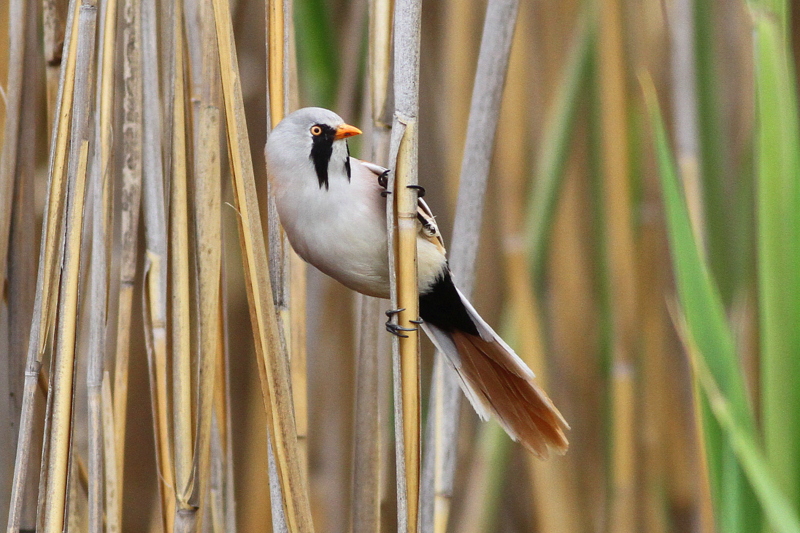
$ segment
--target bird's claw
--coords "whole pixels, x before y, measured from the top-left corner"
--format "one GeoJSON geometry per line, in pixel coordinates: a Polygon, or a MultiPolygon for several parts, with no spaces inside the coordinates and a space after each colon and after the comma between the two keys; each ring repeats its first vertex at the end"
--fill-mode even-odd
{"type": "Polygon", "coordinates": [[[378,178],[378,181],[379,185],[385,189],[387,188],[388,184],[388,175],[390,171],[390,170],[386,169],[378,178]]]}
{"type": "Polygon", "coordinates": [[[423,187],[419,185],[408,185],[407,188],[416,190],[418,193],[418,198],[420,198],[424,197],[426,192],[424,187],[423,187]]]}
{"type": "MultiPolygon", "coordinates": [[[[393,317],[399,313],[405,311],[405,307],[400,309],[388,310],[385,313],[388,318],[385,324],[387,331],[398,337],[404,338],[408,338],[408,335],[403,334],[402,332],[418,331],[417,328],[407,328],[399,325],[392,322],[393,317]]],[[[421,321],[412,320],[409,322],[420,325],[421,321]]]]}

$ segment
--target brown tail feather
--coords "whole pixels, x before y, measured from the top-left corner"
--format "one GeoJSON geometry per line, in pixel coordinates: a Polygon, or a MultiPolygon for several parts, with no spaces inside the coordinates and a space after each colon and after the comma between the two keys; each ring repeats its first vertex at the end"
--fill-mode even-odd
{"type": "Polygon", "coordinates": [[[464,380],[484,402],[511,436],[516,436],[532,453],[542,458],[548,457],[550,447],[558,454],[565,454],[569,445],[564,433],[569,427],[546,393],[517,369],[519,365],[501,344],[461,331],[449,332],[459,353],[461,365],[458,370],[464,380]]]}

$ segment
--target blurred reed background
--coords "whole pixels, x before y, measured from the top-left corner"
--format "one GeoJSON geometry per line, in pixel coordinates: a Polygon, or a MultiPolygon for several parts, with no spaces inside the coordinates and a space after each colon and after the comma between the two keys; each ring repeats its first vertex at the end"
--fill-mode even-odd
{"type": "MultiPolygon", "coordinates": [[[[9,516],[8,533],[22,531],[397,531],[390,342],[382,324],[390,304],[358,297],[293,256],[274,221],[262,154],[268,130],[287,112],[305,105],[329,107],[366,133],[350,142],[353,155],[387,165],[394,86],[410,73],[389,74],[392,0],[42,0],[9,0],[0,5],[0,144],[0,276],[0,516],[9,516]]],[[[422,3],[418,121],[419,179],[449,245],[459,194],[476,194],[485,207],[467,235],[479,236],[473,303],[535,371],[572,427],[568,455],[538,462],[493,423],[481,423],[464,401],[451,455],[429,460],[430,445],[423,446],[422,532],[800,531],[800,139],[795,72],[797,10],[786,1],[612,0],[545,2],[430,0],[422,3]],[[506,9],[514,31],[500,108],[482,110],[499,119],[496,132],[468,136],[473,88],[503,83],[477,69],[482,35],[499,38],[483,20],[491,9],[506,9]],[[472,150],[487,154],[495,141],[486,194],[458,189],[472,150]]],[[[431,440],[454,415],[430,391],[435,379],[432,346],[422,341],[422,438],[431,440]]]]}

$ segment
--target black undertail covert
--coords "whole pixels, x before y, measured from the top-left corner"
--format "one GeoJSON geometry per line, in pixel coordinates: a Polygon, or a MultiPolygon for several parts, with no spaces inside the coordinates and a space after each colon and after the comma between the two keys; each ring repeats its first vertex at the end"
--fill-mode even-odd
{"type": "Polygon", "coordinates": [[[420,316],[425,322],[435,326],[444,331],[449,332],[458,330],[478,336],[479,333],[466,308],[452,280],[449,270],[445,269],[432,286],[429,291],[419,296],[420,316]]]}

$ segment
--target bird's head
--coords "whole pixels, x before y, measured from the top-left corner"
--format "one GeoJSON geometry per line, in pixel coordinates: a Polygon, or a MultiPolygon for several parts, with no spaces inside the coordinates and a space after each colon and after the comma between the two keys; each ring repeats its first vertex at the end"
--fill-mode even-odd
{"type": "Polygon", "coordinates": [[[350,179],[349,153],[346,138],[362,133],[359,129],[347,124],[335,113],[326,109],[314,107],[307,107],[296,111],[286,116],[270,133],[265,150],[268,170],[273,180],[277,182],[315,177],[320,187],[328,188],[330,180],[339,179],[339,175],[350,179]]]}

